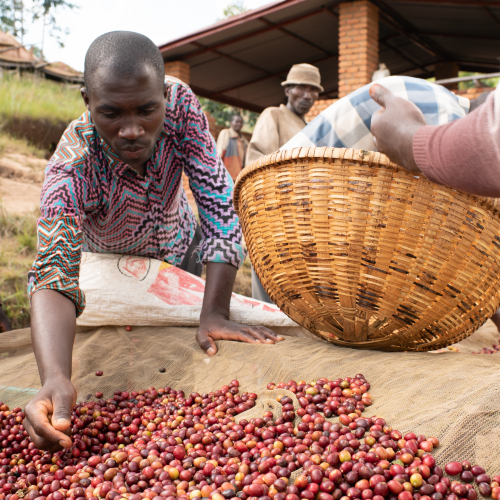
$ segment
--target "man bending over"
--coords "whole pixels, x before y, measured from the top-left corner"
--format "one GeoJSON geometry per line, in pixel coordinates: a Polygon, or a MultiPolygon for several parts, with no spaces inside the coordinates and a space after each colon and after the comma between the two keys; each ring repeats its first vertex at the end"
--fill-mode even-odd
{"type": "Polygon", "coordinates": [[[72,349],[76,330],[76,317],[84,311],[85,299],[78,282],[81,252],[116,253],[139,255],[158,259],[197,274],[201,271],[199,262],[206,264],[206,287],[197,338],[200,345],[210,356],[216,353],[215,339],[273,343],[280,339],[266,328],[240,325],[229,321],[229,304],[236,273],[245,256],[241,243],[241,230],[232,203],[233,184],[216,151],[205,117],[196,98],[188,86],[177,80],[164,82],[164,63],[158,48],[147,37],[131,32],[110,32],[96,39],[89,48],[85,61],[85,86],[81,94],[88,110],[68,127],[47,167],[41,199],[41,217],[38,223],[38,254],[29,274],[29,291],[32,302],[32,340],[43,387],[27,406],[25,425],[36,447],[52,451],[71,446],[71,439],[63,432],[70,428],[70,412],[76,400],[76,392],[71,382],[72,349]],[[199,209],[201,231],[189,206],[180,180],[184,168],[199,209]]]}

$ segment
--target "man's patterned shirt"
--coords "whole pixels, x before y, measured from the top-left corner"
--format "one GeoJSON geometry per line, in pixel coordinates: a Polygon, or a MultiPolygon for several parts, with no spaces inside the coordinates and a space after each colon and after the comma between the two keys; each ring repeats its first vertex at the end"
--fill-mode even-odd
{"type": "Polygon", "coordinates": [[[79,316],[85,307],[85,298],[78,284],[81,251],[140,255],[162,260],[174,265],[181,263],[193,238],[197,222],[182,186],[182,172],[185,172],[198,207],[203,239],[197,251],[202,262],[228,263],[239,268],[245,256],[239,222],[232,204],[233,182],[216,152],[215,143],[209,131],[207,120],[196,97],[188,87],[180,82],[168,82],[168,94],[166,102],[164,126],[146,169],[146,177],[141,177],[129,166],[121,162],[115,153],[97,134],[89,112],[70,124],[48,164],[41,196],[41,217],[38,222],[38,254],[29,274],[28,288],[30,296],[39,289],[54,289],[64,294],[75,303],[79,316]]]}

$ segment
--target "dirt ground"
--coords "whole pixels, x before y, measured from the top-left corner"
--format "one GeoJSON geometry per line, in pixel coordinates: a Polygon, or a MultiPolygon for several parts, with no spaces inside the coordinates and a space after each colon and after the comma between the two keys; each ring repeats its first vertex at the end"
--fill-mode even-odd
{"type": "Polygon", "coordinates": [[[0,178],[0,195],[4,208],[10,213],[23,215],[27,213],[31,213],[39,207],[41,185],[29,184],[15,180],[10,179],[0,178]]]}
{"type": "Polygon", "coordinates": [[[9,213],[23,215],[28,213],[32,213],[39,207],[40,193],[44,175],[44,171],[47,161],[34,156],[11,152],[4,152],[0,158],[0,200],[5,210],[9,213]]]}

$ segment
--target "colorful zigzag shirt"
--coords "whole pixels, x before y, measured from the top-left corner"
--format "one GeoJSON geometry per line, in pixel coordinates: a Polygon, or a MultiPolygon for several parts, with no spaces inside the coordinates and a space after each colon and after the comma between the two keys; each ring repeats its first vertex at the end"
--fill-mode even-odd
{"type": "Polygon", "coordinates": [[[189,87],[177,81],[170,82],[166,105],[164,127],[147,167],[147,176],[141,177],[130,167],[120,161],[114,152],[97,134],[89,112],[85,113],[67,128],[46,168],[41,198],[41,216],[38,222],[38,254],[29,273],[28,286],[29,296],[41,289],[55,289],[75,302],[78,316],[84,311],[85,299],[78,282],[81,252],[118,253],[146,256],[177,265],[181,263],[193,238],[197,223],[182,186],[182,172],[185,172],[198,207],[203,239],[197,251],[202,262],[229,263],[239,268],[245,256],[239,222],[232,204],[233,182],[217,153],[214,141],[209,131],[207,120],[196,97],[189,87]]]}

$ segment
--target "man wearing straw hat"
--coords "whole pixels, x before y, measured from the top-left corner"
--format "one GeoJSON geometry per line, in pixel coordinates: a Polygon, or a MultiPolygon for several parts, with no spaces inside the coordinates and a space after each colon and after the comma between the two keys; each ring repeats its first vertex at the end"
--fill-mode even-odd
{"type": "Polygon", "coordinates": [[[287,100],[287,105],[282,104],[278,107],[269,107],[264,110],[257,121],[246,155],[246,165],[265,155],[270,154],[276,151],[307,125],[305,117],[324,88],[320,85],[321,79],[319,70],[314,66],[307,64],[296,64],[290,69],[286,81],[282,82],[287,100]]]}
{"type": "MultiPolygon", "coordinates": [[[[307,124],[305,117],[323,90],[319,69],[309,64],[295,64],[289,71],[286,81],[282,82],[287,100],[287,105],[282,104],[278,107],[270,107],[264,110],[257,121],[246,155],[246,165],[266,155],[276,151],[304,128],[307,124]]],[[[252,270],[252,298],[271,303],[272,301],[264,290],[253,269],[252,270]]]]}

